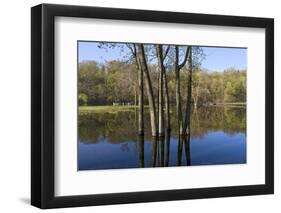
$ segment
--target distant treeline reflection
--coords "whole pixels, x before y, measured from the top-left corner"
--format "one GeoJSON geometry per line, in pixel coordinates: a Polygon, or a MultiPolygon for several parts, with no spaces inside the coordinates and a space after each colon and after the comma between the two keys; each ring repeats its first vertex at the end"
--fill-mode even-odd
{"type": "MultiPolygon", "coordinates": [[[[107,144],[108,143],[116,144],[124,142],[135,142],[138,140],[137,131],[137,120],[138,122],[137,114],[138,116],[137,109],[133,109],[128,111],[112,113],[108,112],[100,113],[79,113],[79,140],[83,143],[97,143],[102,142],[106,139],[107,144]]],[[[201,107],[191,113],[191,138],[199,138],[211,131],[222,131],[231,135],[241,132],[246,133],[246,107],[220,107],[211,106],[207,107],[201,107]]],[[[171,136],[177,136],[177,119],[175,110],[172,110],[171,117],[171,123],[172,129],[171,136]]],[[[151,141],[151,129],[148,121],[144,127],[145,134],[143,139],[151,141]]],[[[149,113],[146,109],[144,115],[144,120],[149,120],[149,113]]]]}

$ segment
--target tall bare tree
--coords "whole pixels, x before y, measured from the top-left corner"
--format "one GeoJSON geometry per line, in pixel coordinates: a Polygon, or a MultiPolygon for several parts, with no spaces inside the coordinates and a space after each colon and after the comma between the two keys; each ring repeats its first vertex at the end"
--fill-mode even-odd
{"type": "Polygon", "coordinates": [[[180,71],[185,65],[187,61],[188,51],[188,49],[189,47],[186,48],[186,50],[182,63],[179,64],[179,46],[175,46],[175,56],[174,67],[176,78],[176,104],[177,112],[178,130],[178,134],[180,135],[184,134],[183,126],[182,109],[181,93],[180,88],[180,71]]]}
{"type": "Polygon", "coordinates": [[[159,97],[158,104],[158,135],[160,136],[164,136],[165,131],[164,122],[165,121],[164,114],[164,91],[163,93],[164,85],[164,75],[165,69],[163,61],[163,52],[162,45],[155,45],[156,52],[158,64],[158,70],[159,74],[158,81],[159,79],[158,88],[158,99],[159,97]]]}
{"type": "Polygon", "coordinates": [[[189,135],[190,133],[190,125],[191,107],[192,89],[192,48],[191,45],[188,49],[188,75],[187,90],[186,107],[185,125],[185,134],[189,135]]]}
{"type": "Polygon", "coordinates": [[[153,92],[152,85],[148,68],[145,54],[144,45],[142,44],[136,44],[137,53],[137,57],[139,60],[140,67],[143,71],[144,73],[144,77],[146,84],[148,101],[149,103],[150,116],[151,122],[151,126],[152,136],[157,136],[157,130],[156,113],[154,97],[153,92]]]}
{"type": "MultiPolygon", "coordinates": [[[[138,67],[138,109],[139,107],[138,114],[138,118],[139,116],[138,123],[138,129],[139,135],[144,135],[144,102],[143,85],[143,70],[139,65],[137,65],[138,67]]],[[[138,64],[138,58],[136,58],[137,64],[138,64]]]]}
{"type": "MultiPolygon", "coordinates": [[[[166,73],[166,69],[165,66],[163,72],[164,88],[164,94],[165,102],[166,122],[166,129],[169,133],[171,130],[171,123],[170,119],[171,121],[170,114],[170,103],[169,96],[168,81],[166,73]]],[[[169,52],[170,48],[170,46],[167,46],[165,53],[163,57],[163,59],[164,61],[167,56],[169,52]]]]}

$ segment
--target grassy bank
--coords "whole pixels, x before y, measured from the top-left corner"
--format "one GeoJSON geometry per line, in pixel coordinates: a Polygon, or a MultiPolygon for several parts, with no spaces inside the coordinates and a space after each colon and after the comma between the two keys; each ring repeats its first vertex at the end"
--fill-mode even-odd
{"type": "MultiPolygon", "coordinates": [[[[110,105],[106,105],[104,106],[79,106],[79,113],[83,113],[81,114],[88,113],[116,113],[120,112],[133,111],[139,107],[134,105],[126,106],[128,105],[114,106],[110,105]]],[[[204,107],[246,107],[246,103],[242,103],[218,103],[207,106],[204,107]]],[[[148,106],[143,106],[146,108],[148,108],[148,106]]],[[[170,110],[173,111],[172,107],[170,110]]]]}
{"type": "Polygon", "coordinates": [[[135,110],[138,106],[131,105],[129,106],[116,106],[109,105],[105,106],[79,106],[79,113],[103,113],[107,112],[108,113],[115,113],[120,112],[131,111],[135,110]]]}

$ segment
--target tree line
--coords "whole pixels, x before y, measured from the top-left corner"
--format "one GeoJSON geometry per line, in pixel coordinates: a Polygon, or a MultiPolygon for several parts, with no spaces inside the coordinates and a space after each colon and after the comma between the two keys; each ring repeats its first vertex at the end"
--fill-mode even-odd
{"type": "MultiPolygon", "coordinates": [[[[230,69],[223,72],[209,72],[200,68],[200,62],[205,57],[200,47],[187,46],[167,45],[126,44],[121,46],[128,49],[128,56],[126,60],[119,60],[112,61],[102,64],[92,61],[83,62],[79,63],[79,79],[78,84],[79,105],[92,105],[123,104],[136,105],[138,108],[138,131],[140,135],[144,135],[144,106],[147,105],[149,110],[151,131],[152,136],[163,136],[166,131],[171,131],[171,106],[175,106],[177,114],[177,130],[179,135],[186,135],[190,134],[190,123],[191,105],[195,107],[208,104],[232,102],[246,102],[246,70],[240,70],[230,69]]],[[[116,48],[117,44],[100,43],[100,48],[116,48]]]]}

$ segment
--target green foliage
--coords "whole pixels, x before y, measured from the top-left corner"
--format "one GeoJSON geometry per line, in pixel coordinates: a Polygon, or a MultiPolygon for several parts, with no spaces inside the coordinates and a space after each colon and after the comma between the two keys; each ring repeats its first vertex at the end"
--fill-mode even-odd
{"type": "Polygon", "coordinates": [[[227,102],[234,102],[241,101],[245,102],[246,100],[246,75],[232,71],[233,72],[229,73],[228,74],[227,84],[226,84],[224,92],[224,101],[227,102]],[[230,74],[232,75],[230,76],[229,76],[230,74]]]}
{"type": "Polygon", "coordinates": [[[88,102],[88,96],[86,94],[82,93],[78,95],[78,98],[79,106],[86,106],[88,102]]]}
{"type": "Polygon", "coordinates": [[[200,70],[196,71],[193,75],[193,95],[192,93],[194,103],[198,105],[210,104],[235,103],[239,102],[242,103],[246,102],[246,70],[238,70],[230,69],[223,72],[209,72],[200,70]]]}
{"type": "MultiPolygon", "coordinates": [[[[135,99],[137,95],[137,77],[138,73],[135,64],[130,62],[116,61],[111,61],[104,64],[99,64],[93,61],[79,63],[79,73],[78,92],[83,95],[81,98],[79,94],[79,105],[112,105],[116,103],[120,105],[135,105],[135,99]]],[[[192,86],[192,101],[196,106],[223,103],[227,103],[246,102],[246,70],[241,70],[229,69],[222,72],[210,72],[202,70],[198,67],[193,67],[192,86]]],[[[170,104],[175,104],[175,75],[173,67],[167,67],[166,72],[169,90],[170,100],[170,104]]],[[[181,90],[183,103],[185,103],[187,87],[188,85],[188,73],[186,68],[182,68],[180,76],[181,90]]],[[[158,75],[157,66],[153,64],[149,64],[149,70],[155,97],[157,93],[158,79],[158,75]]],[[[144,103],[148,104],[146,91],[144,94],[144,103]]]]}

